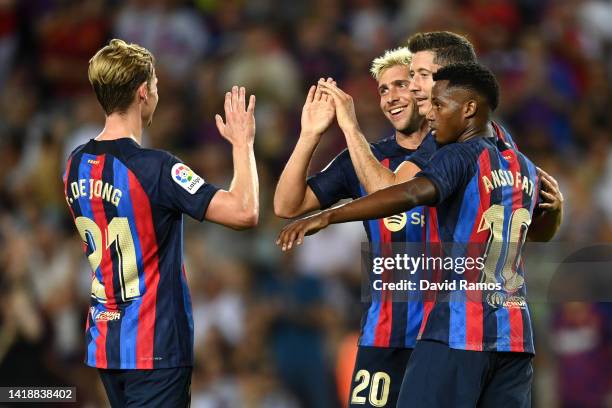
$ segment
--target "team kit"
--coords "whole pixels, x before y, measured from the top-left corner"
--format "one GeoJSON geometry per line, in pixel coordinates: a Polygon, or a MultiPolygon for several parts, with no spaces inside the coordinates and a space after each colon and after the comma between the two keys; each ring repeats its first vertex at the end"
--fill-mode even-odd
{"type": "MultiPolygon", "coordinates": [[[[535,349],[528,305],[522,247],[527,240],[546,242],[554,236],[562,220],[563,197],[554,178],[524,155],[508,131],[494,119],[501,92],[494,74],[478,61],[473,45],[462,35],[445,31],[415,33],[400,47],[386,51],[371,63],[372,85],[378,92],[378,104],[394,132],[371,144],[359,127],[352,99],[333,78],[322,78],[308,90],[302,111],[300,134],[274,191],[273,206],[277,217],[295,220],[281,230],[275,243],[282,252],[296,249],[307,237],[335,223],[362,221],[369,243],[369,261],[365,278],[372,292],[365,298],[349,399],[342,404],[352,407],[530,407],[535,349]],[[336,121],[348,146],[321,170],[310,172],[309,165],[322,136],[336,121]],[[419,254],[393,253],[405,243],[418,250],[419,254]],[[390,292],[413,292],[405,297],[389,296],[390,292]]],[[[238,231],[256,227],[259,214],[259,185],[253,148],[255,136],[255,97],[238,85],[225,94],[224,115],[214,116],[220,135],[232,145],[233,179],[228,189],[214,186],[171,153],[142,147],[143,129],[152,124],[158,97],[154,55],[144,48],[114,38],[91,58],[87,74],[107,120],[99,136],[76,148],[69,156],[63,179],[65,198],[92,270],[91,303],[86,322],[86,364],[97,369],[112,406],[189,407],[194,350],[194,324],[183,256],[183,213],[196,220],[213,222],[238,231]]]]}

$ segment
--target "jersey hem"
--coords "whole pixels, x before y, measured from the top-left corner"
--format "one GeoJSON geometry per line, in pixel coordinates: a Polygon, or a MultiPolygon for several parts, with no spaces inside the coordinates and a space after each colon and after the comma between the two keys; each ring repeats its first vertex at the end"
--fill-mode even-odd
{"type": "Polygon", "coordinates": [[[132,366],[113,365],[107,366],[103,366],[94,364],[86,361],[85,364],[90,367],[100,369],[111,369],[134,370],[150,370],[170,368],[185,367],[192,367],[194,366],[193,362],[184,362],[161,364],[156,364],[151,368],[139,368],[132,366]]]}
{"type": "MultiPolygon", "coordinates": [[[[529,343],[522,343],[523,351],[499,350],[496,344],[500,341],[488,341],[481,343],[472,343],[468,342],[460,344],[450,342],[446,339],[442,339],[433,337],[422,337],[419,341],[433,341],[440,342],[447,345],[449,348],[453,349],[469,351],[498,352],[519,353],[525,353],[535,355],[535,348],[529,343]]],[[[507,339],[502,339],[505,341],[507,339]]]]}

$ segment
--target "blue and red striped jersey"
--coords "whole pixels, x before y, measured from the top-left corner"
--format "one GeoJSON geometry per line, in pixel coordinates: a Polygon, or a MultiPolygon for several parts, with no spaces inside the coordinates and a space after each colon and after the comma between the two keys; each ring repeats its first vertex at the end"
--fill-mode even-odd
{"type": "Polygon", "coordinates": [[[207,183],[179,160],[167,152],[142,148],[131,137],[109,141],[90,141],[76,149],[69,157],[64,177],[65,197],[77,229],[83,241],[83,248],[92,268],[91,305],[86,324],[86,364],[93,367],[117,369],[148,369],[193,365],[193,324],[190,298],[183,263],[182,213],[201,221],[217,188],[207,183]]]}
{"type": "Polygon", "coordinates": [[[500,124],[494,121],[490,121],[491,125],[494,131],[496,136],[501,143],[500,148],[503,149],[509,148],[519,150],[510,133],[500,124]]]}
{"type": "MultiPolygon", "coordinates": [[[[443,293],[438,293],[435,305],[424,321],[420,338],[439,341],[457,349],[484,351],[505,351],[534,353],[532,328],[526,300],[525,273],[520,252],[539,196],[539,181],[535,165],[529,159],[500,139],[499,135],[493,138],[478,137],[465,142],[449,144],[438,150],[427,165],[416,177],[427,177],[436,187],[438,197],[436,205],[440,240],[444,243],[453,243],[454,250],[466,244],[463,255],[485,259],[484,266],[474,281],[492,283],[500,289],[477,293],[470,289],[450,289],[443,293]]],[[[450,280],[458,280],[458,274],[451,272],[450,280]]]]}
{"type": "MultiPolygon", "coordinates": [[[[359,345],[365,346],[410,348],[414,347],[422,320],[424,310],[422,300],[408,300],[404,302],[393,301],[389,298],[372,297],[371,301],[364,304],[364,312],[362,316],[359,345]]],[[[427,222],[431,217],[435,217],[435,209],[419,207],[410,211],[380,220],[371,220],[363,222],[368,238],[372,244],[373,256],[381,256],[375,252],[385,248],[385,243],[400,242],[423,242],[437,239],[436,224],[427,222]]],[[[318,199],[322,208],[326,208],[343,199],[350,198],[355,199],[367,195],[366,191],[359,181],[349,155],[348,150],[344,150],[323,170],[308,179],[308,184],[318,199]]],[[[416,151],[406,149],[399,145],[394,136],[383,139],[371,145],[372,152],[383,165],[391,170],[395,171],[399,165],[408,160],[423,168],[437,148],[433,135],[427,135],[420,146],[416,151]]],[[[372,271],[371,278],[375,279],[372,271]]]]}

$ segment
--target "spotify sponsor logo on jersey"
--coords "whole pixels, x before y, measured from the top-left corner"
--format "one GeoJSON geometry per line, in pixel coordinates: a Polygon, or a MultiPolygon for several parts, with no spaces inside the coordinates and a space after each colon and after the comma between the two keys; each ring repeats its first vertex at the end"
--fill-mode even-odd
{"type": "Polygon", "coordinates": [[[392,232],[396,232],[404,228],[407,222],[407,216],[404,212],[400,214],[394,215],[383,219],[384,224],[387,229],[392,232]]]}
{"type": "Polygon", "coordinates": [[[417,212],[412,212],[408,218],[407,213],[403,213],[391,216],[383,219],[384,224],[387,229],[392,232],[397,232],[401,230],[405,227],[408,222],[412,225],[419,225],[424,226],[425,222],[424,216],[417,212]]]}
{"type": "Polygon", "coordinates": [[[189,167],[182,163],[176,163],[171,170],[171,176],[174,181],[180,186],[184,189],[191,194],[195,194],[201,186],[205,184],[204,179],[199,176],[190,169],[189,167]]]}

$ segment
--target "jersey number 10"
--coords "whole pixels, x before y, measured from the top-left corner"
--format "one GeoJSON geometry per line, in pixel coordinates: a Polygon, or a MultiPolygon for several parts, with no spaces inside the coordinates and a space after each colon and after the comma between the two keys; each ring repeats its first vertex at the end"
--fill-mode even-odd
{"type": "Polygon", "coordinates": [[[483,213],[478,232],[489,228],[491,232],[485,251],[484,280],[488,283],[497,283],[496,271],[500,270],[499,265],[500,258],[502,262],[500,275],[503,281],[505,291],[512,293],[523,287],[524,279],[517,271],[521,260],[522,248],[526,238],[527,230],[531,222],[531,213],[525,208],[518,208],[510,213],[509,224],[504,231],[505,215],[505,207],[495,203],[483,213]]]}
{"type": "MultiPolygon", "coordinates": [[[[82,240],[92,249],[88,259],[93,270],[92,297],[105,304],[107,300],[104,286],[97,278],[96,271],[102,262],[104,254],[111,254],[109,250],[115,251],[118,262],[119,280],[121,287],[122,301],[128,301],[141,296],[135,247],[128,219],[124,217],[114,217],[106,228],[104,240],[101,229],[91,218],[80,216],[74,220],[82,240]]],[[[105,261],[110,262],[110,259],[105,261]]]]}

